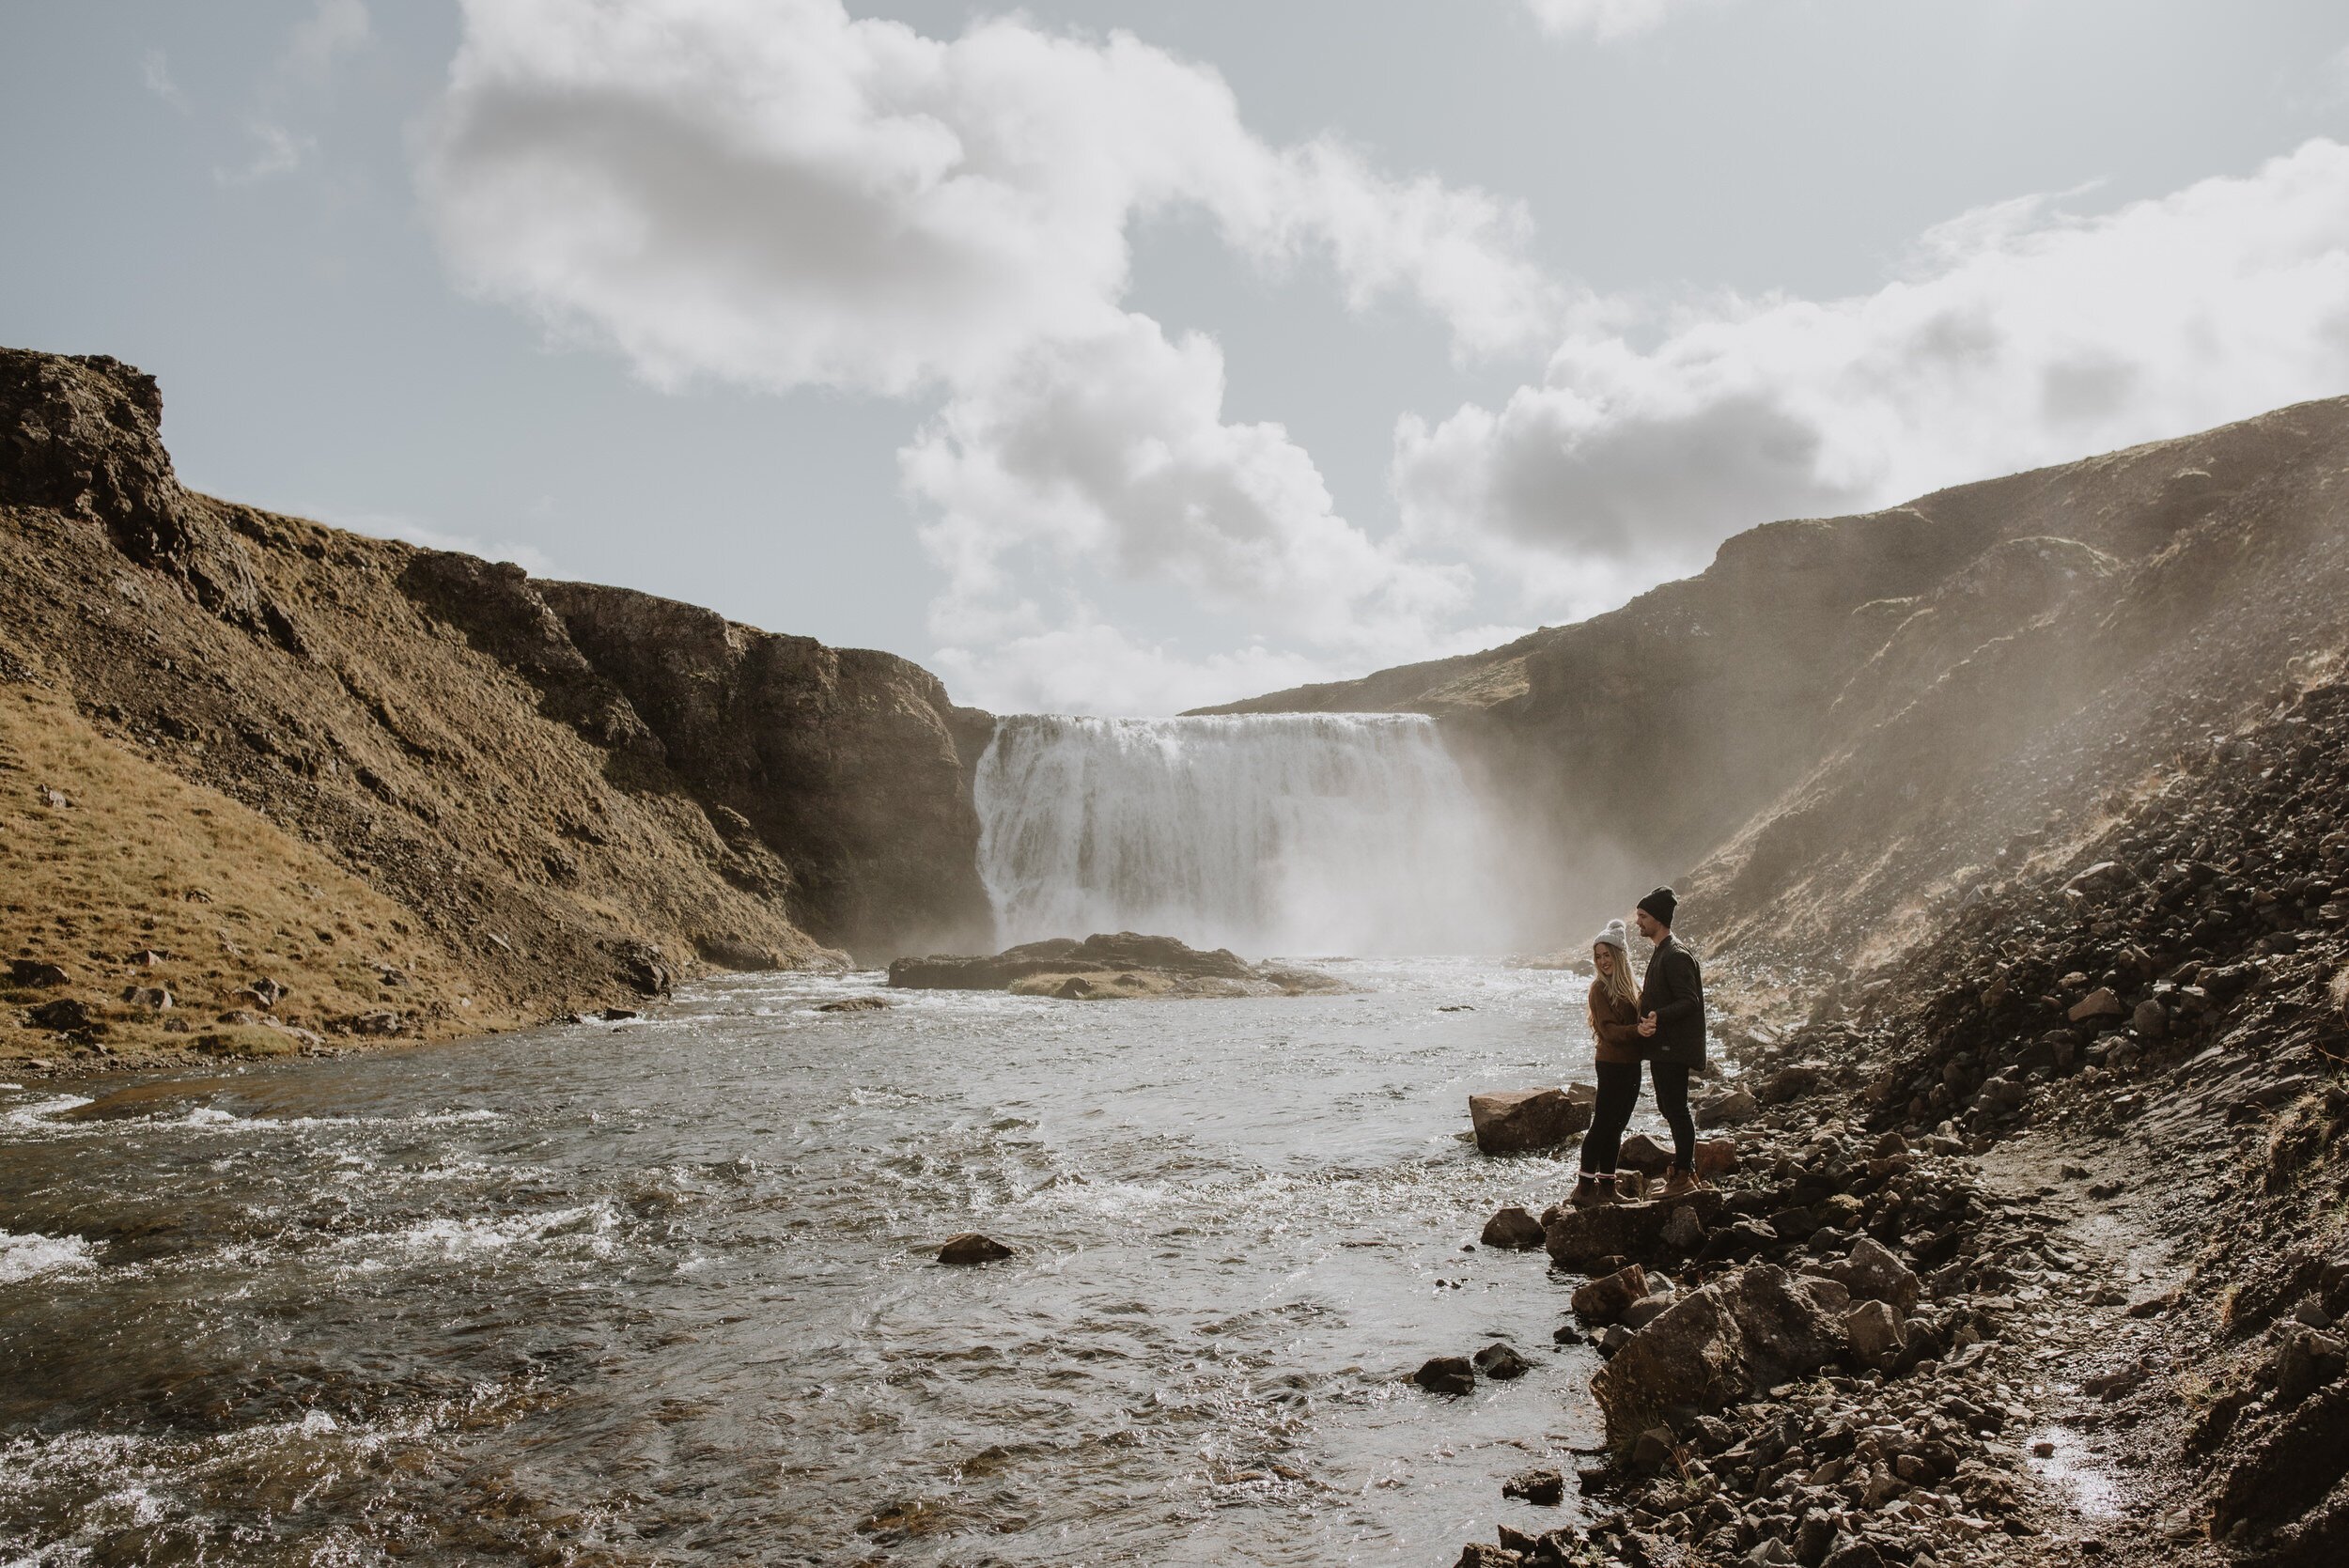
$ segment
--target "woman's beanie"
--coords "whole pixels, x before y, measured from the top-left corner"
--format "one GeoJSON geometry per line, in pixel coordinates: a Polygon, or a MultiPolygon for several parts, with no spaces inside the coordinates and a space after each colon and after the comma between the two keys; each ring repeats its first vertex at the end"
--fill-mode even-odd
{"type": "Polygon", "coordinates": [[[1676,895],[1670,887],[1659,887],[1639,901],[1638,908],[1647,913],[1668,928],[1672,925],[1677,901],[1676,895]]]}
{"type": "Polygon", "coordinates": [[[1609,921],[1606,926],[1593,939],[1593,945],[1610,945],[1628,957],[1629,953],[1627,933],[1624,921],[1617,919],[1609,921]]]}

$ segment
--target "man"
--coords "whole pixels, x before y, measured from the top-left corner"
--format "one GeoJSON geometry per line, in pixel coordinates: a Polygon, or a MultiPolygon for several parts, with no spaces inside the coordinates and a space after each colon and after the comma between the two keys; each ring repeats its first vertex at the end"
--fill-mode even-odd
{"type": "Polygon", "coordinates": [[[1694,1172],[1695,1129],[1688,1100],[1690,1076],[1705,1063],[1705,1020],[1701,970],[1695,956],[1672,939],[1671,928],[1678,902],[1672,890],[1662,886],[1640,901],[1634,915],[1641,935],[1655,945],[1641,986],[1639,1033],[1644,1041],[1657,1109],[1672,1126],[1675,1153],[1663,1188],[1667,1198],[1690,1191],[1700,1185],[1694,1172]]]}

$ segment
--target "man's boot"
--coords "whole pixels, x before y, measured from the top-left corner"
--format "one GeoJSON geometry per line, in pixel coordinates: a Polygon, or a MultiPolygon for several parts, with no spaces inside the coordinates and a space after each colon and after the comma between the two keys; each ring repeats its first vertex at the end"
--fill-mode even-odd
{"type": "Polygon", "coordinates": [[[1675,1164],[1670,1168],[1663,1188],[1663,1196],[1668,1199],[1681,1196],[1696,1191],[1703,1185],[1692,1171],[1675,1164]]]}

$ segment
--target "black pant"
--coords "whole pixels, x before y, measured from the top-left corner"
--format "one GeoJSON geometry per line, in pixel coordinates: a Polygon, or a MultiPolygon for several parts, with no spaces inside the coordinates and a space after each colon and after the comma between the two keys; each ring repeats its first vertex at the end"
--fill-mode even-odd
{"type": "Polygon", "coordinates": [[[1621,1140],[1640,1095],[1641,1075],[1639,1063],[1595,1063],[1597,1084],[1593,1121],[1581,1146],[1580,1170],[1588,1173],[1610,1174],[1615,1172],[1621,1140]]]}
{"type": "Polygon", "coordinates": [[[1696,1132],[1688,1103],[1689,1086],[1692,1069],[1688,1065],[1650,1060],[1649,1067],[1658,1110],[1670,1126],[1673,1136],[1675,1165],[1685,1171],[1693,1171],[1696,1132]]]}

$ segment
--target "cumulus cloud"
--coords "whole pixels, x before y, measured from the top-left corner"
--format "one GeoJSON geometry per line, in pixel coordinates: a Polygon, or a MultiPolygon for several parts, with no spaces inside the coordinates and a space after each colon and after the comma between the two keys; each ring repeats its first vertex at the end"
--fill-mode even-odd
{"type": "Polygon", "coordinates": [[[1557,35],[1588,33],[1605,41],[1650,30],[1662,23],[1670,12],[1685,8],[1688,0],[1524,0],[1526,7],[1545,31],[1557,35]]]}
{"type": "Polygon", "coordinates": [[[1634,343],[1630,312],[1594,299],[1551,358],[1541,383],[1519,388],[1499,410],[1469,405],[1438,424],[1408,416],[1398,427],[1392,477],[1410,535],[1427,548],[1443,541],[1519,569],[1540,590],[1585,598],[1701,564],[1722,536],[1761,520],[1889,503],[1947,485],[2219,424],[2288,402],[2349,391],[2349,147],[2316,140],[2243,178],[2217,178],[2096,217],[2073,216],[2054,198],[2021,199],[1968,213],[1928,233],[1899,275],[1873,294],[1832,301],[1725,298],[1679,309],[1647,348],[1634,343]]]}
{"type": "MultiPolygon", "coordinates": [[[[611,345],[659,385],[707,376],[775,390],[817,385],[943,401],[903,455],[907,489],[934,518],[924,535],[949,579],[935,618],[941,638],[1048,636],[1064,610],[1019,590],[1024,557],[1187,589],[1209,605],[1279,613],[1287,634],[1322,647],[1365,647],[1365,627],[1390,627],[1416,648],[1463,597],[1461,574],[1411,562],[1339,517],[1309,455],[1277,425],[1225,422],[1221,349],[1125,309],[1131,225],[1170,208],[1204,211],[1231,250],[1269,270],[1326,267],[1355,306],[1400,295],[1439,316],[1462,356],[1536,349],[1558,331],[1560,293],[1522,254],[1530,225],[1520,206],[1431,179],[1393,179],[1333,139],[1277,147],[1251,133],[1220,76],[1120,33],[1100,41],[1052,35],[1020,20],[984,21],[946,41],[890,21],[851,19],[837,0],[651,0],[623,8],[543,0],[467,0],[465,36],[422,165],[423,191],[447,256],[474,287],[533,310],[559,333],[611,345]]],[[[1132,706],[1104,677],[1093,703],[1132,706]]]]}

